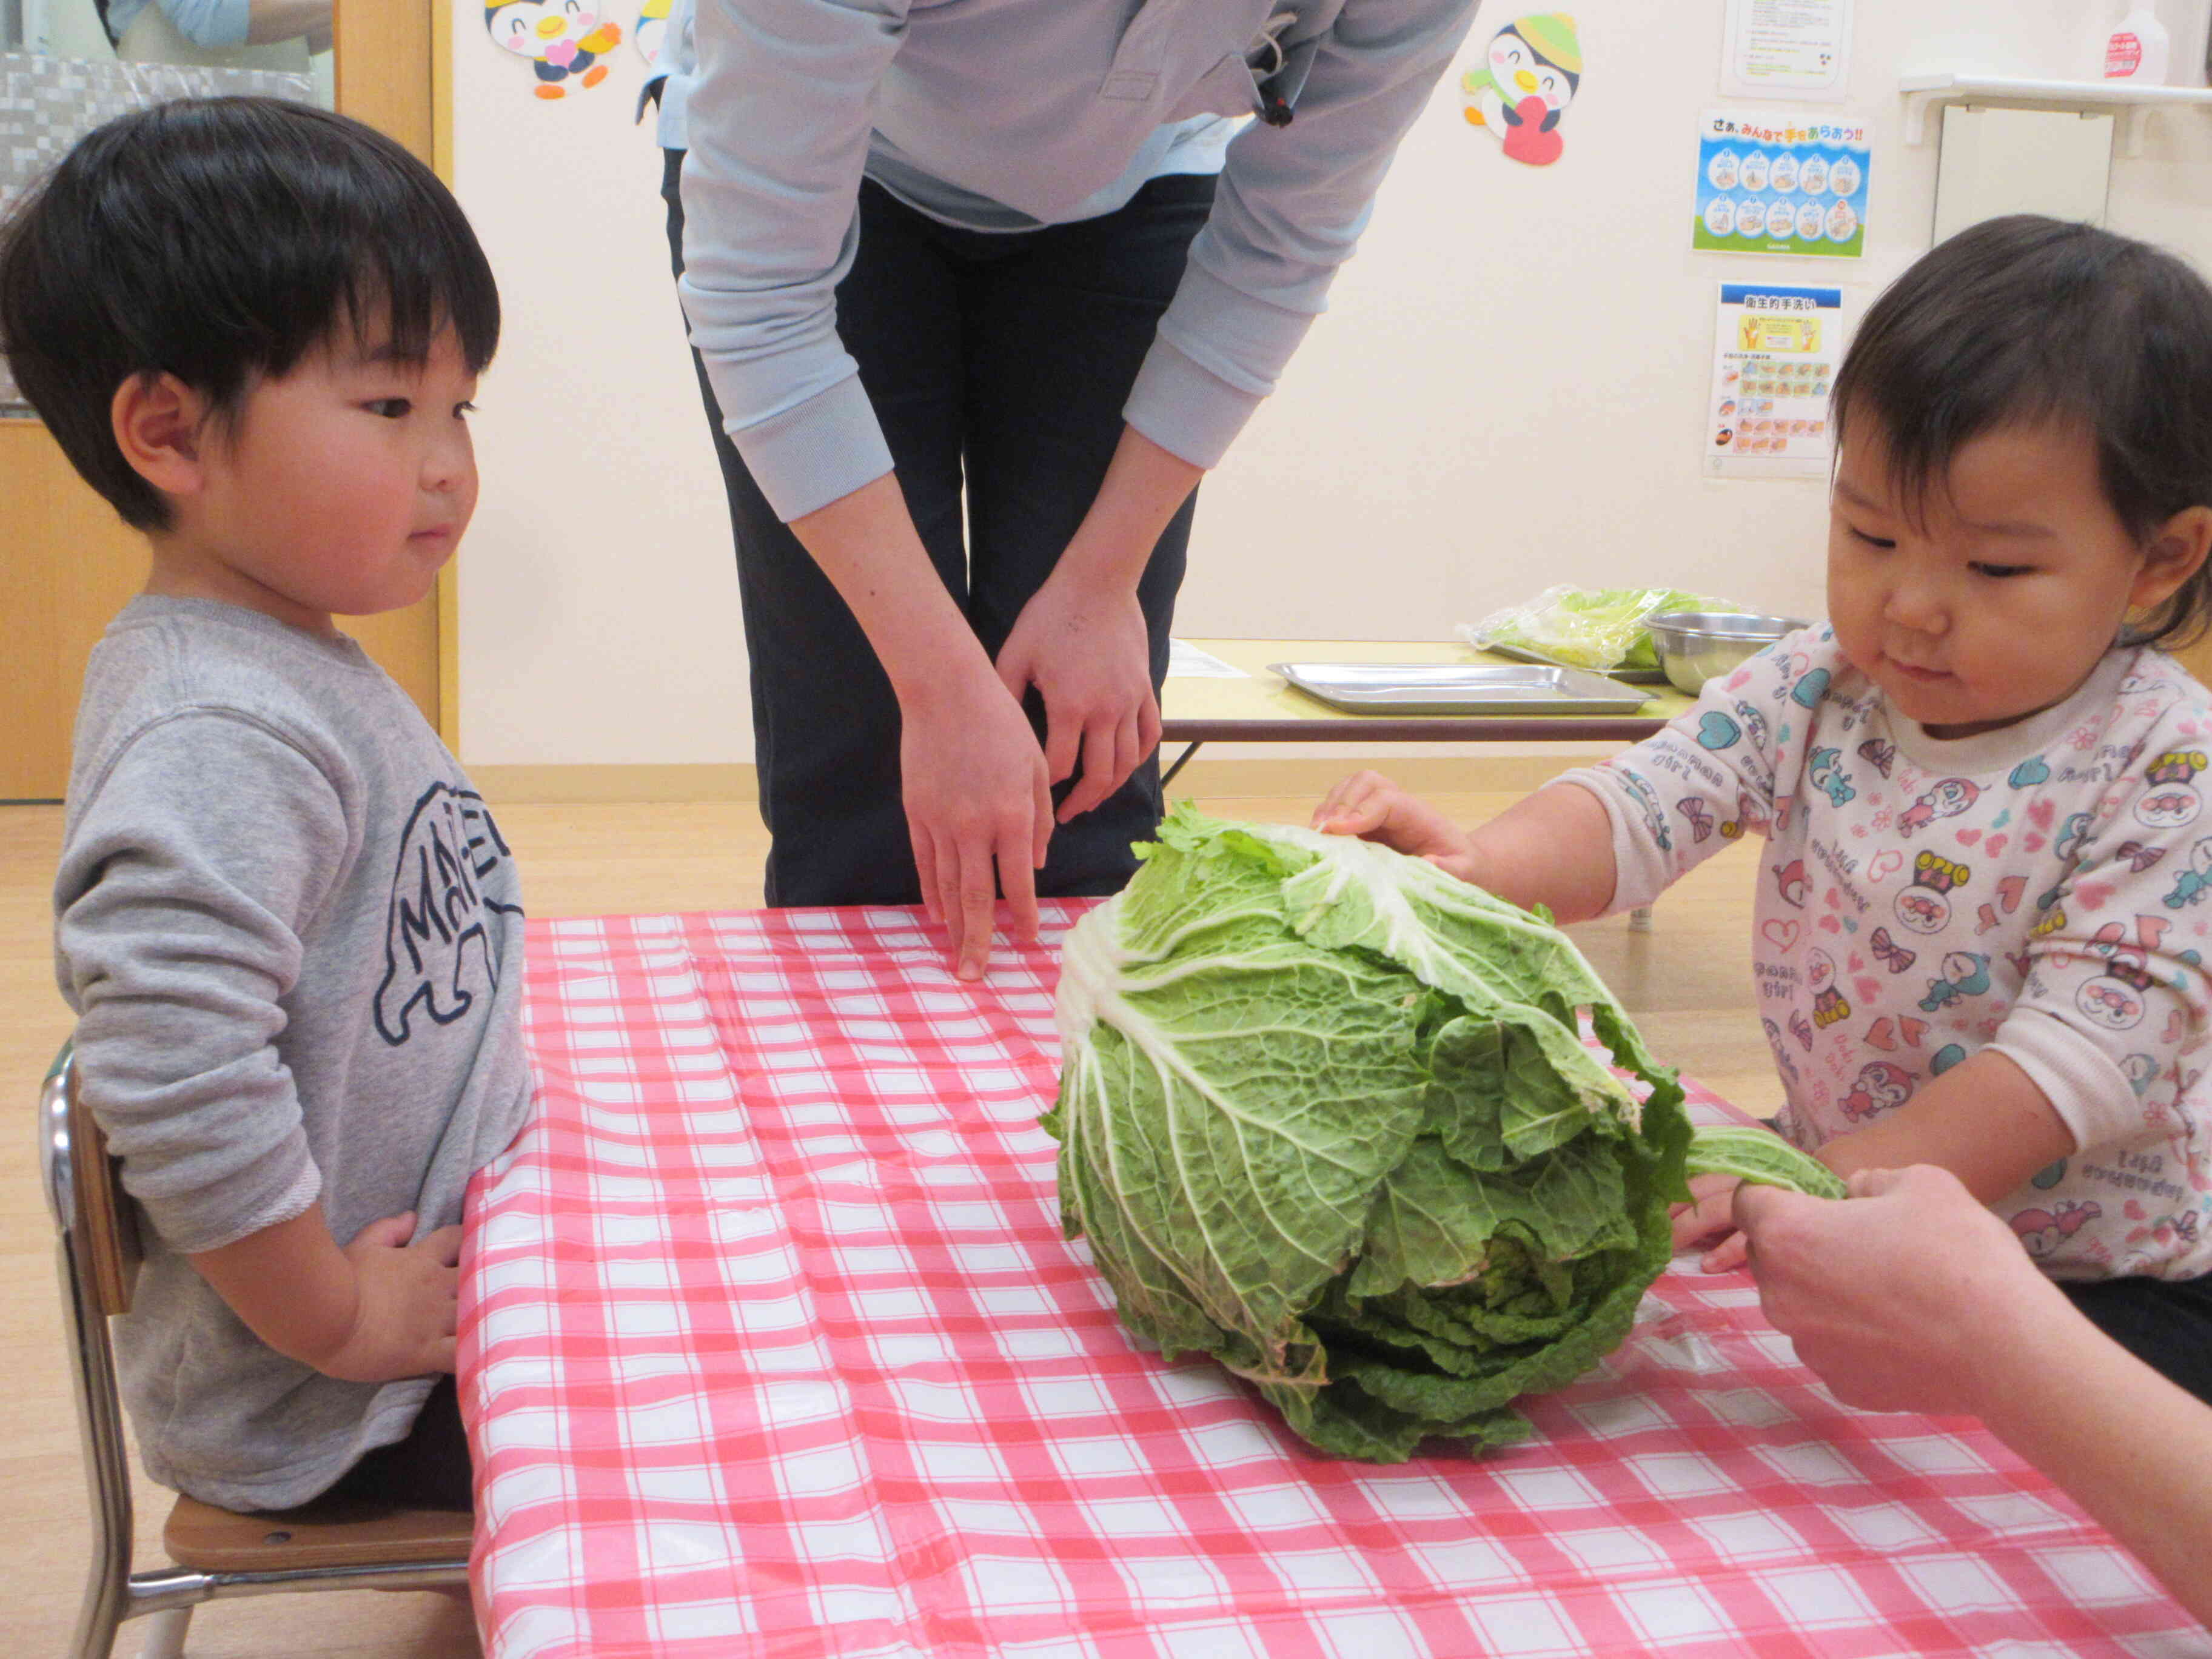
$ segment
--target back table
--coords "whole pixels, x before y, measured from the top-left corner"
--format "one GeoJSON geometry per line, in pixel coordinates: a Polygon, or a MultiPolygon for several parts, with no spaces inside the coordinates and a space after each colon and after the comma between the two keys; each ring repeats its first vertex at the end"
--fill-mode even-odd
{"type": "Polygon", "coordinates": [[[1596,1374],[1530,1407],[1534,1439],[1481,1461],[1445,1451],[1385,1468],[1312,1455],[1243,1386],[1206,1362],[1164,1363],[1127,1337],[1081,1244],[1060,1237],[1051,1141],[1034,1121],[1056,1087],[1051,998],[1058,935],[1083,907],[1058,902],[1040,947],[996,951],[988,982],[963,987],[945,970],[941,937],[912,910],[792,911],[532,923],[527,1011],[542,1093],[529,1129],[471,1188],[464,1261],[460,1382],[478,1473],[477,1604],[489,1654],[801,1659],[1076,1655],[1125,1659],[1556,1656],[2203,1655],[2212,1643],[2097,1526],[1971,1420],[1857,1413],[1835,1403],[1762,1319],[1747,1277],[1703,1278],[1686,1256],[1653,1290],[1630,1341],[1596,1374]]]}

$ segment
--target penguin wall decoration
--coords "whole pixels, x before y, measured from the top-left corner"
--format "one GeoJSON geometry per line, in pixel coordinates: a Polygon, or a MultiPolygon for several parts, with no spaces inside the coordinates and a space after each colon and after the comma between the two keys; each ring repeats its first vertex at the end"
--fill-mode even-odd
{"type": "Polygon", "coordinates": [[[599,59],[621,40],[623,33],[617,24],[601,16],[605,0],[488,0],[483,16],[489,38],[501,48],[532,63],[537,79],[536,95],[544,100],[565,97],[570,82],[589,88],[605,79],[609,70],[599,59]]]}
{"type": "Polygon", "coordinates": [[[1575,20],[1569,13],[1524,15],[1499,29],[1490,42],[1484,65],[1466,71],[1460,83],[1466,120],[1499,140],[1507,158],[1539,167],[1556,161],[1565,147],[1558,128],[1583,78],[1583,61],[1575,20]]]}
{"type": "Polygon", "coordinates": [[[632,38],[633,45],[648,66],[655,66],[664,42],[672,0],[643,0],[632,38]]]}

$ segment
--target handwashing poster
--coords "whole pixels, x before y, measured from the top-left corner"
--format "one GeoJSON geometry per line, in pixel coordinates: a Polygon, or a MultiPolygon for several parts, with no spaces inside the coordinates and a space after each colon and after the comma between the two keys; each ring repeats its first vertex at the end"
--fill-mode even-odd
{"type": "Polygon", "coordinates": [[[1856,259],[1863,253],[1870,180],[1869,126],[1865,120],[1812,118],[1780,112],[1709,110],[1702,116],[1692,246],[1698,251],[1856,259]]]}
{"type": "Polygon", "coordinates": [[[1723,283],[1720,286],[1704,468],[1710,474],[1745,477],[1825,477],[1833,450],[1828,409],[1834,372],[1843,356],[1844,290],[1840,288],[1723,283]]]}

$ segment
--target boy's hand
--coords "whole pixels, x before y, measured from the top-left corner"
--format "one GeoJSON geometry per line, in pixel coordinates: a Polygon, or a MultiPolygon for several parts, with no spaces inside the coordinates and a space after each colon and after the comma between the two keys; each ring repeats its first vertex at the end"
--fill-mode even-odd
{"type": "Polygon", "coordinates": [[[1370,840],[1431,862],[1462,880],[1481,885],[1473,840],[1441,811],[1376,772],[1363,770],[1335,785],[1313,816],[1312,827],[1325,832],[1370,840]]]}
{"type": "Polygon", "coordinates": [[[458,1265],[462,1229],[458,1224],[441,1228],[409,1244],[416,1218],[410,1212],[371,1223],[342,1252],[354,1270],[356,1301],[350,1328],[337,1350],[315,1365],[318,1371],[344,1381],[378,1382],[455,1370],[458,1265]]]}
{"type": "Polygon", "coordinates": [[[1714,1273],[1731,1271],[1746,1264],[1747,1255],[1743,1236],[1734,1230],[1733,1210],[1735,1190],[1742,1182],[1735,1176],[1708,1173],[1689,1178],[1690,1202],[1673,1206],[1669,1212],[1673,1223],[1673,1248],[1678,1252],[1711,1240],[1717,1240],[1701,1259],[1702,1270],[1714,1273]]]}

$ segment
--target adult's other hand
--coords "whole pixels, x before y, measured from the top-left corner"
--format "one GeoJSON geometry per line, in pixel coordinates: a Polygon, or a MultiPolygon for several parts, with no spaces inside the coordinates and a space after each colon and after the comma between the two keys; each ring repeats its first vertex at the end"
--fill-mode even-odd
{"type": "Polygon", "coordinates": [[[945,926],[960,979],[979,980],[988,961],[996,890],[1002,888],[1012,911],[1014,937],[1033,942],[1039,924],[1034,873],[1043,861],[1052,820],[1044,758],[1018,704],[996,683],[981,675],[902,705],[901,762],[903,801],[923,899],[931,916],[945,926]]]}
{"type": "Polygon", "coordinates": [[[1057,818],[1063,823],[1101,804],[1121,787],[1160,740],[1160,715],[1151,678],[1146,623],[1133,588],[1117,582],[1093,582],[1062,567],[1027,602],[999,653],[996,665],[1000,678],[1018,703],[1033,684],[1042,696],[1048,720],[1044,757],[1050,784],[1058,785],[1074,775],[1080,761],[1081,779],[1060,803],[1057,818]]]}

